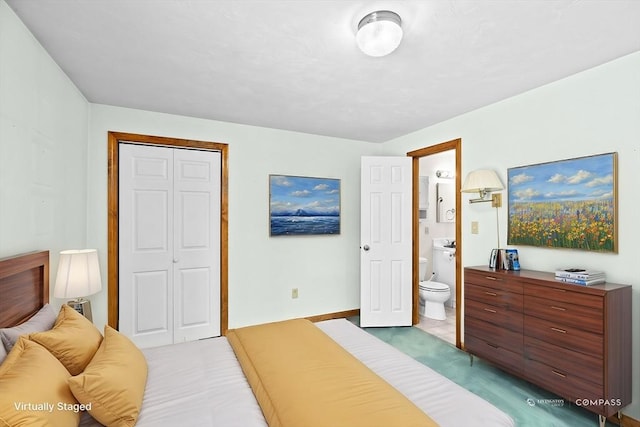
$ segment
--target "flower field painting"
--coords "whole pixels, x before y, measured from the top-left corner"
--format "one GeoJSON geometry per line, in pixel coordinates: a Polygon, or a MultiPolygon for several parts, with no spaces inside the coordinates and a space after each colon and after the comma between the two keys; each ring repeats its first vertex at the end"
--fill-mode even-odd
{"type": "Polygon", "coordinates": [[[340,179],[319,178],[279,175],[269,175],[270,195],[270,236],[298,235],[340,234],[340,179]]]}
{"type": "Polygon", "coordinates": [[[592,251],[617,253],[617,152],[512,168],[508,169],[508,245],[527,245],[554,248],[565,248],[592,251]]]}

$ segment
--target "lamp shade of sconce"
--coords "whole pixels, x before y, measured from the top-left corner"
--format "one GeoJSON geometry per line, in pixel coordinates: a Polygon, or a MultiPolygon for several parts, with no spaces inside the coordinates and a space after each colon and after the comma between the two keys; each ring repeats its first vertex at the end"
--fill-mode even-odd
{"type": "Polygon", "coordinates": [[[470,172],[467,176],[462,187],[461,191],[467,193],[478,192],[480,199],[471,199],[469,203],[473,203],[487,201],[491,201],[491,199],[486,199],[486,196],[493,191],[498,191],[504,189],[504,188],[500,180],[495,171],[487,169],[481,169],[470,172]]]}
{"type": "Polygon", "coordinates": [[[394,51],[399,45],[403,36],[403,31],[401,25],[401,19],[399,15],[393,12],[387,10],[371,12],[360,20],[356,36],[356,40],[359,47],[365,54],[374,57],[379,57],[387,55],[394,51]]]}

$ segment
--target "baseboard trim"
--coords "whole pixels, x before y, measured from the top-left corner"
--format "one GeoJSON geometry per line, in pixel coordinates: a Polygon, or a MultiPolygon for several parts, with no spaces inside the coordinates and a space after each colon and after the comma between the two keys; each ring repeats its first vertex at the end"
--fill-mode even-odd
{"type": "Polygon", "coordinates": [[[357,316],[360,314],[360,309],[349,310],[345,311],[330,313],[318,315],[306,317],[304,318],[313,322],[317,322],[327,320],[357,316]]]}
{"type": "Polygon", "coordinates": [[[618,425],[622,427],[640,427],[640,421],[628,416],[624,414],[623,413],[620,419],[618,419],[615,415],[608,418],[607,420],[612,423],[618,425]]]}

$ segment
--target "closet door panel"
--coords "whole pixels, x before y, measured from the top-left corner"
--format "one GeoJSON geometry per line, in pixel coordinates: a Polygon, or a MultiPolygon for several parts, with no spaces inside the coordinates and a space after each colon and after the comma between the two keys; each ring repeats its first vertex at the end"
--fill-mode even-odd
{"type": "Polygon", "coordinates": [[[168,243],[169,232],[168,215],[169,200],[170,196],[169,192],[165,190],[134,190],[132,195],[133,199],[133,217],[132,230],[134,234],[133,251],[138,254],[147,253],[158,252],[162,254],[167,254],[169,250],[168,243]]]}
{"type": "Polygon", "coordinates": [[[220,209],[221,157],[219,152],[191,150],[174,150],[174,214],[175,218],[174,235],[174,275],[175,320],[174,342],[180,342],[220,335],[220,209]]]}
{"type": "Polygon", "coordinates": [[[210,298],[210,284],[211,280],[208,268],[195,268],[193,269],[184,269],[180,270],[180,274],[179,281],[175,284],[179,287],[178,291],[181,310],[179,316],[175,316],[178,324],[177,327],[184,330],[190,328],[194,328],[208,325],[210,322],[211,310],[211,306],[208,302],[210,298]]]}
{"type": "Polygon", "coordinates": [[[153,271],[136,273],[133,275],[134,280],[132,297],[135,309],[134,330],[134,336],[141,336],[145,334],[166,334],[170,332],[170,307],[168,306],[169,296],[169,270],[153,271]]]}
{"type": "Polygon", "coordinates": [[[181,224],[182,228],[181,232],[180,251],[193,251],[206,250],[211,248],[211,226],[211,198],[208,192],[183,191],[179,194],[181,207],[180,218],[188,218],[188,222],[183,220],[181,224]]]}
{"type": "Polygon", "coordinates": [[[172,290],[173,231],[174,213],[172,208],[174,195],[173,174],[173,154],[171,148],[126,144],[120,144],[119,155],[119,329],[142,348],[173,343],[173,294],[172,290]]]}

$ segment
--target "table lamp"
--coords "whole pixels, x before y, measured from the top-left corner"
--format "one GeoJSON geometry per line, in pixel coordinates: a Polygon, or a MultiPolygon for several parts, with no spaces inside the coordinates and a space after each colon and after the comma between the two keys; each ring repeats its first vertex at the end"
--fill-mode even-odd
{"type": "Polygon", "coordinates": [[[81,250],[68,250],[60,252],[59,262],[55,285],[54,297],[59,298],[75,298],[67,302],[68,305],[83,315],[92,322],[92,315],[90,302],[83,297],[98,293],[101,289],[101,278],[99,266],[97,249],[83,249],[81,250]]]}

